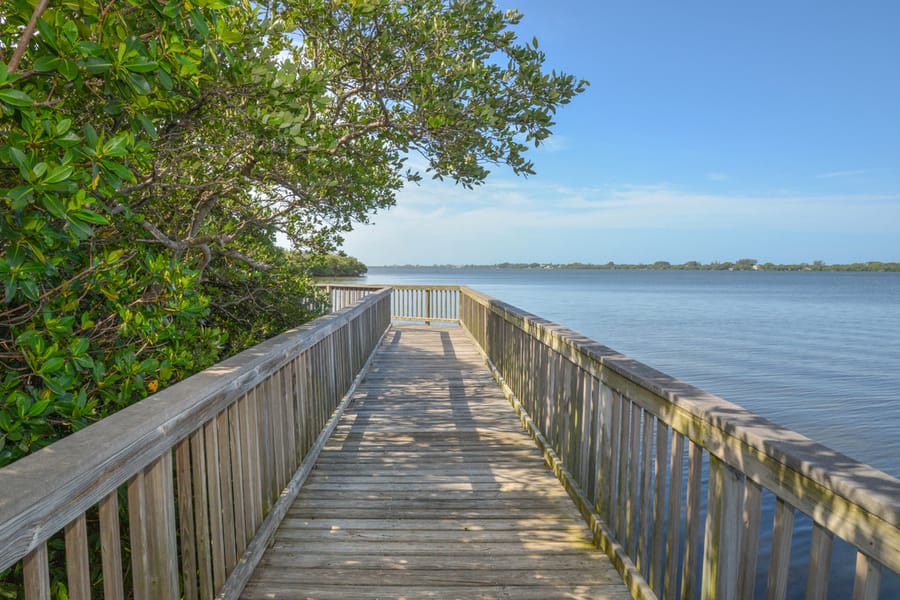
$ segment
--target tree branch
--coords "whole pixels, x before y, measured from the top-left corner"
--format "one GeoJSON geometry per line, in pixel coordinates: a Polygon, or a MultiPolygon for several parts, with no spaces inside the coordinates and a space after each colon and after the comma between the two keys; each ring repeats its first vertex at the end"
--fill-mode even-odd
{"type": "Polygon", "coordinates": [[[8,73],[14,73],[24,55],[28,45],[34,34],[38,20],[49,4],[49,0],[41,0],[35,8],[27,25],[19,39],[17,46],[7,66],[8,73]]]}

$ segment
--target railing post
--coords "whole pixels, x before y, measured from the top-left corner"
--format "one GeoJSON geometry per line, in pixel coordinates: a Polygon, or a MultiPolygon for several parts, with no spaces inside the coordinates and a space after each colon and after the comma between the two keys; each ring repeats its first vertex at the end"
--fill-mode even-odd
{"type": "Polygon", "coordinates": [[[425,292],[424,313],[425,325],[428,326],[430,325],[430,315],[431,293],[431,289],[426,289],[425,292]]]}

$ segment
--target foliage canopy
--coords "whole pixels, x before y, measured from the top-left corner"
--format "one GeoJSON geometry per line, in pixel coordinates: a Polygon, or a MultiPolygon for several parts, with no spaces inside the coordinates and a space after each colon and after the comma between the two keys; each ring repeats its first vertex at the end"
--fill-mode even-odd
{"type": "Polygon", "coordinates": [[[241,0],[82,0],[49,5],[48,0],[8,0],[0,11],[0,268],[3,284],[0,318],[0,466],[237,350],[312,316],[301,299],[313,293],[305,267],[275,243],[278,234],[303,253],[329,252],[355,223],[392,204],[398,188],[426,174],[472,187],[482,182],[493,165],[507,165],[519,175],[534,172],[526,150],[550,136],[555,111],[585,88],[572,75],[545,71],[537,41],[520,43],[512,30],[522,15],[498,11],[491,0],[292,0],[264,3],[241,0]],[[405,161],[417,154],[428,164],[424,174],[406,170],[405,161]]]}

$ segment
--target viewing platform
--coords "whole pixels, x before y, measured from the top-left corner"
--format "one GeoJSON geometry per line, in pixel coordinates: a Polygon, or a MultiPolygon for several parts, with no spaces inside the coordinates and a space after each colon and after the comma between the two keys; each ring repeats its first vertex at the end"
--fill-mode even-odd
{"type": "Polygon", "coordinates": [[[900,568],[900,482],[731,403],[657,371],[567,329],[463,286],[334,286],[327,289],[331,313],[226,360],[0,470],[0,572],[11,567],[27,599],[50,599],[52,587],[64,585],[70,598],[200,599],[223,598],[825,598],[839,584],[859,600],[894,597],[900,568]]]}

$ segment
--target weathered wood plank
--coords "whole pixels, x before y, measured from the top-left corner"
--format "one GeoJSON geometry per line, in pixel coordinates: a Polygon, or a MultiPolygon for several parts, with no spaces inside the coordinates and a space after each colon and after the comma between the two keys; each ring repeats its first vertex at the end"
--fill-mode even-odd
{"type": "MultiPolygon", "coordinates": [[[[411,598],[452,598],[458,600],[496,600],[500,598],[515,598],[519,600],[546,600],[554,598],[564,598],[568,600],[631,600],[632,596],[622,585],[582,586],[566,586],[564,590],[558,591],[551,586],[530,587],[518,586],[486,586],[475,588],[468,586],[456,586],[452,585],[406,586],[395,587],[378,585],[371,585],[353,590],[355,599],[404,600],[411,598]]],[[[251,583],[245,591],[244,597],[248,600],[270,600],[274,598],[289,598],[296,596],[296,587],[289,583],[272,583],[264,585],[251,583]]],[[[347,600],[347,584],[340,584],[334,587],[324,586],[304,586],[304,596],[321,600],[347,600]]]]}
{"type": "Polygon", "coordinates": [[[767,597],[771,600],[782,600],[786,599],[788,581],[791,547],[791,542],[793,534],[794,514],[794,508],[779,497],[776,502],[772,537],[772,547],[770,555],[770,564],[767,583],[767,597]]]}
{"type": "Polygon", "coordinates": [[[104,598],[124,598],[124,588],[121,553],[121,542],[119,516],[118,492],[114,491],[99,502],[99,511],[101,546],[101,554],[104,598]]]}
{"type": "MultiPolygon", "coordinates": [[[[476,597],[487,589],[506,589],[514,597],[622,598],[630,596],[610,561],[593,547],[594,533],[586,527],[568,496],[550,472],[500,390],[487,379],[480,354],[461,350],[468,342],[462,332],[440,328],[396,327],[375,359],[371,373],[358,388],[344,418],[324,448],[315,469],[286,516],[242,596],[250,598],[284,594],[323,597],[408,597],[427,589],[426,597],[476,597]],[[428,368],[408,368],[422,353],[430,356],[428,368]],[[380,362],[384,352],[398,368],[380,362]],[[467,382],[477,380],[483,382],[474,388],[467,382]]],[[[572,399],[571,406],[554,412],[548,407],[547,418],[556,425],[556,444],[572,458],[582,452],[575,442],[589,427],[581,421],[591,414],[582,398],[591,392],[564,381],[565,365],[556,364],[549,397],[572,399]]],[[[524,345],[516,346],[506,359],[523,370],[518,386],[524,385],[524,345]]]]}
{"type": "Polygon", "coordinates": [[[179,443],[176,448],[178,515],[179,519],[183,585],[183,592],[185,600],[194,600],[198,598],[197,560],[196,556],[197,538],[195,532],[193,508],[193,491],[191,465],[190,438],[179,443]]]}
{"type": "Polygon", "coordinates": [[[676,598],[678,593],[678,567],[681,550],[680,530],[683,480],[683,468],[684,438],[676,431],[672,430],[671,435],[669,471],[669,484],[668,520],[666,542],[666,555],[662,596],[668,600],[676,598]]]}
{"type": "Polygon", "coordinates": [[[878,562],[859,551],[857,555],[855,579],[853,594],[853,600],[877,600],[879,596],[881,577],[881,566],[878,562]]]}
{"type": "Polygon", "coordinates": [[[46,544],[41,544],[27,555],[23,561],[23,569],[25,600],[50,600],[50,583],[48,553],[46,544]]]}
{"type": "Polygon", "coordinates": [[[83,514],[65,527],[66,562],[68,591],[70,600],[89,600],[91,596],[90,575],[88,556],[87,524],[85,516],[83,514]]]}
{"type": "Polygon", "coordinates": [[[816,523],[813,530],[811,543],[806,596],[807,600],[823,600],[827,599],[828,575],[832,554],[833,540],[833,534],[816,523]]]}

